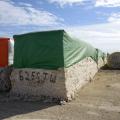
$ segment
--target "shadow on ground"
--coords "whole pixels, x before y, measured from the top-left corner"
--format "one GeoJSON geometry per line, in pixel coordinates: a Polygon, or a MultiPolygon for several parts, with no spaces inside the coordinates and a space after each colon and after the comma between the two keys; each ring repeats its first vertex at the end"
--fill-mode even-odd
{"type": "Polygon", "coordinates": [[[106,63],[105,65],[101,67],[101,70],[120,70],[120,68],[113,68],[109,67],[106,63]]]}
{"type": "Polygon", "coordinates": [[[25,114],[33,112],[38,111],[45,109],[48,109],[46,108],[54,106],[57,104],[53,103],[49,103],[35,102],[31,102],[17,101],[9,101],[7,102],[0,102],[0,120],[1,120],[12,117],[18,115],[25,114]]]}

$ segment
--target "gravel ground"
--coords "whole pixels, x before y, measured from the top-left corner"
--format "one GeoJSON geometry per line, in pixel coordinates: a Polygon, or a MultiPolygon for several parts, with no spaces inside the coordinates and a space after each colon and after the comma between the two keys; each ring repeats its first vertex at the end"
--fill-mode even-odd
{"type": "Polygon", "coordinates": [[[58,105],[54,103],[44,102],[44,103],[39,101],[35,102],[28,102],[17,100],[17,98],[12,99],[7,97],[6,97],[5,93],[1,93],[0,96],[0,120],[31,120],[29,119],[38,120],[120,120],[120,70],[100,70],[96,75],[93,81],[80,90],[76,96],[76,99],[68,103],[62,103],[65,105],[58,105]]]}

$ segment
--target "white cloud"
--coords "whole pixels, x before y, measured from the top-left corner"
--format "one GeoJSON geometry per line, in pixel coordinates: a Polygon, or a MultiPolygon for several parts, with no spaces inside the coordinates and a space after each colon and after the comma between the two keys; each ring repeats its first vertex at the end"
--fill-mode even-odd
{"type": "Polygon", "coordinates": [[[108,17],[108,22],[110,22],[120,24],[120,13],[115,13],[111,14],[109,18],[108,17]]]}
{"type": "Polygon", "coordinates": [[[81,3],[81,4],[86,1],[89,1],[87,0],[47,0],[52,3],[57,3],[61,6],[63,6],[67,4],[72,5],[72,4],[76,4],[79,3],[77,4],[81,3]]]}
{"type": "Polygon", "coordinates": [[[102,6],[105,7],[116,7],[120,6],[120,0],[96,0],[95,6],[98,7],[102,6]]]}
{"type": "Polygon", "coordinates": [[[27,3],[21,2],[19,2],[19,5],[28,7],[32,7],[32,5],[27,3]]]}
{"type": "Polygon", "coordinates": [[[67,4],[70,5],[76,4],[80,4],[80,5],[86,1],[88,1],[92,3],[92,5],[93,3],[95,7],[116,7],[120,6],[120,0],[47,0],[51,3],[56,3],[60,5],[62,7],[67,4]]]}
{"type": "Polygon", "coordinates": [[[4,25],[37,25],[41,26],[48,25],[55,25],[59,24],[60,21],[61,23],[61,19],[60,19],[56,16],[49,12],[41,10],[38,10],[27,4],[23,4],[26,6],[22,7],[18,6],[13,3],[9,1],[0,1],[0,24],[2,25],[6,24],[4,25]]]}
{"type": "Polygon", "coordinates": [[[120,30],[120,24],[112,23],[108,23],[106,24],[100,24],[92,25],[81,27],[77,26],[73,27],[67,27],[66,30],[68,32],[73,36],[89,43],[95,47],[100,49],[106,52],[109,52],[120,51],[120,33],[119,28],[120,30]]]}

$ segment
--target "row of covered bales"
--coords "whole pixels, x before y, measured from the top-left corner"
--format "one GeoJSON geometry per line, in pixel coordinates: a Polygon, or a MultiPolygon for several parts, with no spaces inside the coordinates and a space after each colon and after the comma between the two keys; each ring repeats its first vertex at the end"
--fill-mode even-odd
{"type": "MultiPolygon", "coordinates": [[[[93,47],[89,44],[85,42],[72,37],[67,33],[63,30],[55,30],[51,31],[48,31],[36,32],[18,35],[13,35],[14,41],[14,61],[12,66],[3,68],[3,65],[0,71],[1,71],[0,76],[0,91],[3,91],[10,90],[10,94],[20,96],[33,96],[39,98],[41,98],[41,96],[49,96],[55,98],[63,99],[67,101],[73,99],[75,96],[75,94],[80,88],[93,79],[94,76],[100,68],[106,64],[106,55],[100,50],[93,47]]],[[[2,51],[0,54],[1,56],[3,53],[2,51]]],[[[7,62],[3,64],[8,64],[7,62]]],[[[6,58],[5,54],[5,52],[4,55],[6,58]]]]}

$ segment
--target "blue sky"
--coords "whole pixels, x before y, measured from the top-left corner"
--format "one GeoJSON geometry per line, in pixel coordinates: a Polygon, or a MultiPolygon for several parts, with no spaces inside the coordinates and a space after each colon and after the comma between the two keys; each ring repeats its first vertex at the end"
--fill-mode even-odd
{"type": "Polygon", "coordinates": [[[19,34],[34,31],[39,31],[53,29],[64,29],[72,35],[88,42],[92,44],[94,47],[99,48],[106,52],[120,51],[120,46],[119,48],[120,42],[120,0],[0,0],[0,36],[2,37],[4,36],[11,37],[15,34],[19,34]]]}

